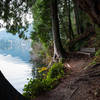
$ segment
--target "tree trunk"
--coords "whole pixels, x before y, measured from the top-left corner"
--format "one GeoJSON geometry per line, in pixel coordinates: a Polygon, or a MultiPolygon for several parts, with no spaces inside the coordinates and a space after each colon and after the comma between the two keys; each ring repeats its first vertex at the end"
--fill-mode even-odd
{"type": "Polygon", "coordinates": [[[79,15],[79,9],[77,5],[75,0],[73,0],[74,6],[74,11],[76,24],[77,32],[79,34],[81,34],[80,22],[79,15]]]}
{"type": "Polygon", "coordinates": [[[3,75],[1,72],[0,70],[0,99],[3,100],[29,100],[27,99],[18,92],[8,81],[3,75]]]}
{"type": "Polygon", "coordinates": [[[70,41],[74,39],[74,35],[72,27],[71,17],[70,10],[70,0],[67,0],[68,10],[68,22],[69,20],[68,24],[69,30],[70,41]]]}
{"type": "Polygon", "coordinates": [[[74,39],[74,34],[72,26],[71,15],[71,9],[70,4],[71,6],[70,2],[71,4],[70,0],[65,0],[66,11],[67,15],[66,13],[68,21],[67,24],[68,22],[68,31],[67,35],[70,40],[70,41],[74,39]]]}
{"type": "Polygon", "coordinates": [[[95,23],[99,25],[100,27],[100,0],[76,0],[78,6],[83,10],[88,13],[88,14],[92,19],[94,22],[95,23]]]}
{"type": "Polygon", "coordinates": [[[51,7],[52,21],[52,30],[53,34],[54,48],[54,59],[64,58],[66,54],[65,53],[65,52],[61,43],[59,30],[59,26],[58,15],[57,2],[57,0],[51,0],[51,7]]]}

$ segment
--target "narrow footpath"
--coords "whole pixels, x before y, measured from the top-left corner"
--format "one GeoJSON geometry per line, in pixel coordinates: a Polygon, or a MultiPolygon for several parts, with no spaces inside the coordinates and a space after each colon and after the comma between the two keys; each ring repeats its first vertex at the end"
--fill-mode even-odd
{"type": "MultiPolygon", "coordinates": [[[[66,76],[62,79],[61,80],[60,84],[54,89],[48,92],[42,94],[42,95],[35,99],[33,100],[100,100],[100,64],[95,64],[97,65],[86,67],[88,66],[92,59],[88,58],[90,59],[81,59],[73,58],[75,59],[70,59],[70,60],[64,63],[66,69],[69,69],[70,71],[68,75],[64,75],[66,76]]],[[[66,72],[67,74],[67,71],[66,72]]]]}

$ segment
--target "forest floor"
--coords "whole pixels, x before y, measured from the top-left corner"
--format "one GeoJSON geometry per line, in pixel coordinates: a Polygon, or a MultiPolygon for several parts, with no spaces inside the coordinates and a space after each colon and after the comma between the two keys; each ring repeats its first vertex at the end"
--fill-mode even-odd
{"type": "Polygon", "coordinates": [[[88,67],[87,67],[92,60],[92,58],[87,58],[89,59],[84,58],[80,58],[74,57],[75,58],[71,58],[70,60],[65,62],[64,64],[66,69],[70,69],[66,71],[66,73],[69,72],[69,74],[66,74],[65,77],[60,80],[60,84],[54,89],[48,92],[44,93],[40,96],[35,99],[36,100],[100,100],[100,64],[97,64],[93,66],[92,65],[88,67]]]}

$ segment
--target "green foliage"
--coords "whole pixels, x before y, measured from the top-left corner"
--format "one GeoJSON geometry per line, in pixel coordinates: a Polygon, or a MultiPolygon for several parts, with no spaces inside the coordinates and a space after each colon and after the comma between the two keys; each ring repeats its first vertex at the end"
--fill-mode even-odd
{"type": "Polygon", "coordinates": [[[25,84],[24,91],[23,95],[30,98],[33,98],[37,96],[46,91],[48,91],[54,88],[59,82],[59,80],[64,74],[63,64],[61,63],[54,63],[50,69],[49,70],[47,74],[44,76],[47,76],[43,78],[42,76],[42,78],[40,77],[36,79],[30,79],[30,80],[26,86],[25,84]]]}
{"type": "Polygon", "coordinates": [[[87,67],[93,65],[97,64],[99,62],[100,64],[100,49],[96,51],[95,56],[92,62],[90,63],[89,64],[87,67]]]}
{"type": "Polygon", "coordinates": [[[64,73],[63,66],[63,64],[61,63],[54,63],[50,69],[47,76],[47,80],[49,78],[57,78],[57,79],[61,78],[64,73]]]}
{"type": "Polygon", "coordinates": [[[94,62],[99,63],[100,63],[100,49],[98,49],[95,55],[94,62]]]}
{"type": "Polygon", "coordinates": [[[51,32],[52,30],[51,22],[50,7],[50,1],[49,3],[50,0],[49,1],[43,0],[36,0],[36,1],[32,8],[33,16],[34,21],[33,26],[34,31],[32,32],[31,37],[32,40],[35,41],[39,42],[39,41],[46,47],[48,47],[52,38],[51,32]]]}
{"type": "Polygon", "coordinates": [[[24,91],[23,95],[30,98],[30,97],[34,98],[36,96],[41,95],[39,94],[43,91],[43,87],[44,87],[42,83],[41,79],[29,79],[31,80],[27,83],[29,84],[24,86],[24,91]]]}
{"type": "Polygon", "coordinates": [[[86,46],[88,41],[87,40],[86,38],[84,41],[81,40],[74,45],[71,49],[72,50],[77,51],[81,49],[79,48],[86,46]]]}
{"type": "MultiPolygon", "coordinates": [[[[0,27],[4,27],[8,30],[6,31],[13,33],[15,36],[16,32],[18,34],[20,38],[26,38],[25,34],[24,33],[26,30],[27,32],[28,24],[29,24],[27,18],[25,16],[28,14],[29,10],[29,6],[28,1],[24,1],[22,0],[18,1],[12,0],[1,0],[0,3],[0,20],[4,21],[2,22],[4,23],[0,23],[0,27]]],[[[32,0],[29,1],[32,2],[32,0]]]]}
{"type": "Polygon", "coordinates": [[[100,49],[96,52],[95,56],[100,56],[100,49]]]}

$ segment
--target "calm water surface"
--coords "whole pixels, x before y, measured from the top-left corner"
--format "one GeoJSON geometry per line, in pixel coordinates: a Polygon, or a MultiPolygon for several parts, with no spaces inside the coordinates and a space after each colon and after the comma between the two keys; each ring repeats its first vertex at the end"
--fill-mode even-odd
{"type": "Polygon", "coordinates": [[[0,31],[0,69],[9,82],[21,93],[23,92],[24,85],[28,82],[27,79],[28,78],[32,78],[32,65],[29,63],[30,59],[30,54],[29,52],[31,48],[30,47],[31,41],[29,40],[25,40],[19,39],[17,35],[15,36],[9,33],[8,33],[4,30],[2,31],[0,31]]]}

